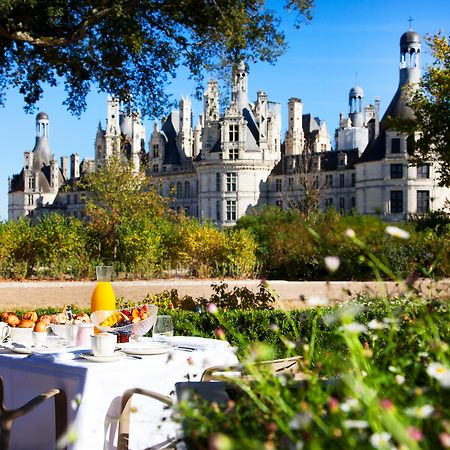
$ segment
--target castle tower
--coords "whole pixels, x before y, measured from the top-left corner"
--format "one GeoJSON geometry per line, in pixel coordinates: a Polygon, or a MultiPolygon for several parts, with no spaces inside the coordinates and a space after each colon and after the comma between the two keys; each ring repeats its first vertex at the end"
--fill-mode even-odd
{"type": "Polygon", "coordinates": [[[236,105],[239,111],[241,111],[249,105],[248,92],[248,73],[244,62],[241,61],[234,70],[233,80],[232,95],[232,100],[236,105]]]}
{"type": "Polygon", "coordinates": [[[44,112],[40,112],[36,117],[36,136],[35,145],[33,151],[33,170],[38,171],[44,166],[49,166],[50,162],[53,158],[52,154],[49,147],[49,119],[48,115],[44,112]]]}
{"type": "Polygon", "coordinates": [[[285,149],[286,155],[297,155],[303,153],[304,143],[304,136],[302,123],[303,109],[303,104],[301,100],[297,98],[290,98],[288,105],[288,129],[286,134],[285,149]]]}
{"type": "Polygon", "coordinates": [[[420,55],[421,49],[420,38],[417,33],[410,29],[410,30],[402,35],[400,41],[400,78],[399,85],[403,86],[408,83],[417,84],[420,80],[421,75],[420,70],[420,55]]]}
{"type": "Polygon", "coordinates": [[[218,81],[210,79],[208,82],[207,88],[204,94],[204,121],[215,121],[219,119],[219,100],[218,81]]]}
{"type": "Polygon", "coordinates": [[[180,101],[179,129],[178,138],[179,151],[182,158],[187,157],[189,158],[193,156],[193,141],[192,120],[192,116],[191,103],[189,97],[182,97],[180,101]]]}
{"type": "Polygon", "coordinates": [[[349,95],[349,117],[351,121],[353,127],[362,127],[364,123],[362,109],[364,94],[363,89],[358,86],[355,86],[350,90],[349,95]]]}

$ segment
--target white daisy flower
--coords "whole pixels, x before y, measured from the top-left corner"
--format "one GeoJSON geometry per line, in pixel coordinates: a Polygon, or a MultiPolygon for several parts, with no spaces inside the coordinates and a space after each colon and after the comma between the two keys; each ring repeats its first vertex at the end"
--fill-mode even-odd
{"type": "Polygon", "coordinates": [[[410,237],[410,233],[398,227],[394,226],[387,226],[385,229],[386,233],[387,233],[392,236],[401,239],[409,239],[410,237]]]}
{"type": "Polygon", "coordinates": [[[430,417],[434,410],[434,407],[431,405],[421,405],[423,406],[419,406],[411,408],[407,408],[405,411],[407,415],[421,419],[424,419],[430,417]]]}
{"type": "Polygon", "coordinates": [[[306,301],[307,305],[313,307],[321,307],[328,306],[330,303],[329,299],[324,296],[310,296],[306,301]]]}
{"type": "Polygon", "coordinates": [[[354,238],[356,235],[355,231],[352,229],[350,228],[345,231],[345,236],[349,237],[350,238],[354,238]]]}
{"type": "Polygon", "coordinates": [[[327,270],[332,273],[336,272],[340,265],[340,258],[336,256],[326,256],[324,259],[327,270]]]}
{"type": "Polygon", "coordinates": [[[383,329],[388,328],[388,325],[375,319],[374,319],[367,323],[368,328],[374,330],[379,330],[383,329]]]}
{"type": "Polygon", "coordinates": [[[352,411],[357,411],[360,409],[358,400],[351,398],[350,398],[343,402],[339,405],[341,410],[346,413],[352,411]]]}
{"type": "Polygon", "coordinates": [[[389,433],[385,432],[380,432],[382,433],[375,433],[371,435],[369,439],[372,446],[377,449],[383,449],[390,448],[391,435],[389,433]]]}
{"type": "Polygon", "coordinates": [[[426,371],[429,376],[438,380],[442,387],[446,388],[450,388],[450,372],[449,368],[438,362],[434,362],[429,364],[426,371]]]}
{"type": "Polygon", "coordinates": [[[396,382],[398,385],[402,385],[405,381],[405,377],[403,375],[399,374],[398,373],[395,377],[396,382]]]}
{"type": "Polygon", "coordinates": [[[368,422],[364,420],[345,420],[343,423],[346,428],[351,429],[361,429],[368,428],[369,426],[368,422]]]}
{"type": "Polygon", "coordinates": [[[358,334],[367,332],[367,327],[363,324],[355,322],[350,323],[342,325],[339,329],[340,331],[344,331],[352,333],[356,333],[358,334]]]}

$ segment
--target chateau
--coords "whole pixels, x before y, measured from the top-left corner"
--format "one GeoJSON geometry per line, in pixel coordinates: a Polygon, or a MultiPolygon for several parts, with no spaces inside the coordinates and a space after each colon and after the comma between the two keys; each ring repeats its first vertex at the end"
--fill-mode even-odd
{"type": "Polygon", "coordinates": [[[132,162],[137,171],[144,164],[154,184],[165,197],[173,197],[172,207],[202,220],[209,220],[220,226],[234,225],[236,220],[258,206],[269,205],[307,210],[332,207],[347,213],[353,211],[363,214],[377,215],[387,221],[399,221],[411,214],[420,214],[443,208],[450,191],[437,185],[439,167],[434,163],[410,166],[411,142],[416,136],[408,136],[389,127],[386,118],[391,117],[412,118],[414,113],[407,105],[403,88],[408,83],[415,85],[420,81],[420,62],[421,46],[418,34],[410,30],[402,35],[400,41],[400,64],[398,89],[382,118],[379,118],[379,100],[364,107],[364,91],[357,85],[350,90],[348,117],[341,113],[333,150],[325,122],[304,112],[302,100],[291,97],[288,106],[287,131],[283,136],[281,124],[281,105],[269,100],[265,92],[259,90],[255,103],[248,98],[248,73],[243,62],[235,68],[230,103],[224,111],[220,111],[217,81],[209,81],[204,96],[204,109],[194,127],[190,98],[181,98],[178,111],[174,111],[158,126],[156,122],[147,143],[145,130],[139,117],[121,106],[117,100],[109,98],[106,128],[98,127],[95,142],[95,159],[80,159],[77,153],[69,157],[62,157],[59,165],[50,150],[48,140],[49,118],[43,111],[36,116],[36,143],[32,152],[25,152],[23,170],[9,180],[9,219],[15,220],[23,216],[38,216],[52,210],[68,216],[83,217],[82,197],[76,189],[76,182],[85,174],[95,169],[113,155],[132,162]]]}

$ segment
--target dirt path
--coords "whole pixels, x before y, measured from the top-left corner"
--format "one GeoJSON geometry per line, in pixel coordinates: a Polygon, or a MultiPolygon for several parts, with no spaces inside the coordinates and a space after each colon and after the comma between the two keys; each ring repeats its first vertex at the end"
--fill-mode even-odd
{"type": "MultiPolygon", "coordinates": [[[[80,307],[88,307],[90,303],[90,297],[96,282],[85,281],[79,282],[54,282],[26,281],[24,282],[0,282],[0,311],[11,309],[22,309],[52,306],[61,307],[65,304],[76,305],[80,307]]],[[[279,306],[289,308],[302,306],[304,300],[313,297],[325,297],[331,300],[343,301],[362,292],[398,294],[404,290],[404,286],[391,282],[384,283],[370,282],[294,282],[275,280],[267,281],[269,287],[279,296],[279,306]]],[[[124,296],[126,299],[140,301],[148,295],[172,289],[177,289],[180,296],[189,295],[193,297],[209,297],[212,292],[211,283],[220,283],[220,280],[199,280],[170,279],[166,280],[140,281],[117,281],[112,283],[116,296],[124,296]]],[[[450,279],[446,279],[437,284],[424,280],[415,283],[415,287],[426,295],[438,296],[450,299],[450,279]]],[[[221,280],[228,284],[230,289],[236,286],[245,286],[254,291],[258,288],[260,280],[221,280]]]]}

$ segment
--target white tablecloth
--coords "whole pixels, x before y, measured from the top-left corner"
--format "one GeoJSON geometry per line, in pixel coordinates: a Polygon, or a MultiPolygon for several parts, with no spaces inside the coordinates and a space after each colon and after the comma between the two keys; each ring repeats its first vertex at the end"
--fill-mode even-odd
{"type": "MultiPolygon", "coordinates": [[[[28,357],[0,349],[0,375],[3,379],[5,390],[5,404],[7,408],[18,407],[43,391],[53,388],[64,389],[68,398],[68,414],[71,432],[68,437],[74,440],[68,448],[84,450],[117,449],[118,420],[121,396],[126,389],[137,387],[153,390],[165,395],[173,395],[174,386],[177,381],[198,381],[204,369],[216,364],[233,364],[238,361],[232,349],[227,342],[201,338],[177,337],[175,344],[197,346],[198,350],[190,352],[176,349],[166,354],[143,356],[140,360],[126,357],[112,363],[100,363],[79,359],[66,360],[57,356],[54,361],[34,355],[28,357]]],[[[171,415],[160,402],[137,395],[132,404],[133,408],[130,433],[130,448],[137,450],[159,442],[174,434],[176,427],[170,420],[161,420],[171,415]]],[[[54,448],[54,405],[51,399],[32,412],[14,422],[10,448],[17,450],[45,450],[54,448]]]]}

